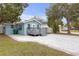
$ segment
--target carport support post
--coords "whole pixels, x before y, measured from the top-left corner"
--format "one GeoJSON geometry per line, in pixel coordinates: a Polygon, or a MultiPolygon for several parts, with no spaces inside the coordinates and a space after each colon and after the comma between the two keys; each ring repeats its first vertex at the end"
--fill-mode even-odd
{"type": "Polygon", "coordinates": [[[61,25],[59,25],[59,31],[61,34],[61,25]]]}
{"type": "Polygon", "coordinates": [[[27,28],[25,24],[24,23],[23,29],[24,35],[27,35],[27,31],[26,28],[27,28]]]}

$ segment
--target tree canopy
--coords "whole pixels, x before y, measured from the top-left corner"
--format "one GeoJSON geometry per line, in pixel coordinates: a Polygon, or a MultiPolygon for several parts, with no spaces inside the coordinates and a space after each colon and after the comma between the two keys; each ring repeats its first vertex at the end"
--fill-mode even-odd
{"type": "Polygon", "coordinates": [[[22,3],[1,3],[0,6],[0,23],[10,23],[8,22],[12,23],[20,20],[19,16],[22,14],[24,8],[28,6],[28,4],[22,3]]]}
{"type": "MultiPolygon", "coordinates": [[[[48,12],[46,13],[48,17],[48,24],[51,28],[53,25],[53,24],[59,23],[58,19],[59,20],[62,21],[60,20],[62,17],[66,17],[67,18],[68,32],[69,33],[70,33],[71,25],[72,23],[73,25],[74,26],[78,26],[79,25],[78,21],[79,23],[79,4],[75,3],[74,4],[72,3],[73,4],[69,3],[63,3],[59,4],[54,4],[50,6],[52,7],[49,7],[46,11],[48,12]],[[57,19],[57,22],[54,21],[56,21],[57,19]]],[[[60,24],[56,25],[58,26],[60,24]]],[[[52,27],[54,28],[56,26],[52,27]]],[[[55,29],[56,31],[56,28],[55,29]]]]}
{"type": "Polygon", "coordinates": [[[60,20],[61,16],[60,13],[61,11],[59,9],[59,4],[53,4],[55,5],[51,5],[47,10],[46,8],[46,13],[48,17],[48,26],[52,28],[54,33],[60,32],[59,31],[59,26],[57,25],[62,24],[62,21],[60,20]]]}

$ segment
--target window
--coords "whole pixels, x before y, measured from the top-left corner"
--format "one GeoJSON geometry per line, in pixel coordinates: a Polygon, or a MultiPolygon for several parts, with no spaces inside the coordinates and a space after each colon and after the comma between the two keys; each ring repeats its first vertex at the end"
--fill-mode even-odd
{"type": "Polygon", "coordinates": [[[37,25],[37,29],[41,28],[39,27],[41,26],[37,25]]]}
{"type": "Polygon", "coordinates": [[[28,24],[28,29],[30,29],[30,24],[28,24]]]}
{"type": "Polygon", "coordinates": [[[11,24],[11,28],[14,28],[13,24],[12,26],[11,24]]]}
{"type": "Polygon", "coordinates": [[[19,24],[19,30],[22,30],[22,24],[19,24]]]}

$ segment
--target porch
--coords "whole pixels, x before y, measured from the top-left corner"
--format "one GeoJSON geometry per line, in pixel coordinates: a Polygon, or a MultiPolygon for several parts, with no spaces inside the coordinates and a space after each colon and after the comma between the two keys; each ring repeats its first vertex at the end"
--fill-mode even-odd
{"type": "Polygon", "coordinates": [[[33,27],[29,28],[31,29],[27,28],[27,34],[30,35],[46,35],[47,33],[47,28],[31,28],[33,27]]]}

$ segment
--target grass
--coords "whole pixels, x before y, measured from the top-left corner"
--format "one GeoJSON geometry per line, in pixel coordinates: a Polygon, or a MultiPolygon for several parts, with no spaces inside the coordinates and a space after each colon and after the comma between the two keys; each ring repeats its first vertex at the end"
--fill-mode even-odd
{"type": "Polygon", "coordinates": [[[25,55],[30,56],[69,56],[71,55],[64,52],[53,49],[43,45],[39,44],[35,42],[19,42],[15,41],[8,37],[4,35],[0,35],[0,56],[27,56],[25,55]]]}
{"type": "Polygon", "coordinates": [[[79,30],[71,30],[71,32],[79,32],[79,30]]]}

